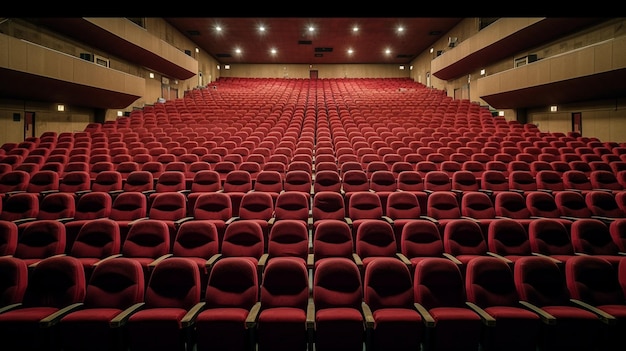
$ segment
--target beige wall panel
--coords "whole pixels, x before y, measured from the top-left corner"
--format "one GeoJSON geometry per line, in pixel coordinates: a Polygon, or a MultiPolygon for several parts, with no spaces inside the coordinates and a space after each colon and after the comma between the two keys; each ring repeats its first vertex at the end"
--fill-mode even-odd
{"type": "Polygon", "coordinates": [[[626,143],[626,117],[624,119],[625,111],[613,111],[609,123],[609,137],[604,141],[614,141],[620,143],[626,143]]]}
{"type": "Polygon", "coordinates": [[[23,121],[23,113],[20,113],[21,117],[20,122],[13,121],[13,115],[14,111],[0,111],[0,141],[2,141],[0,145],[9,142],[19,142],[23,141],[24,126],[23,121]]]}
{"type": "Polygon", "coordinates": [[[9,65],[9,37],[5,35],[0,35],[0,67],[8,67],[9,65]]]}
{"type": "Polygon", "coordinates": [[[527,86],[534,86],[544,84],[549,80],[550,72],[550,66],[541,62],[537,62],[535,63],[528,64],[522,67],[526,69],[526,73],[525,77],[527,86]]]}
{"type": "Polygon", "coordinates": [[[609,43],[598,45],[593,48],[593,70],[597,72],[608,71],[612,69],[613,65],[613,54],[612,56],[613,46],[609,43]]]}
{"type": "Polygon", "coordinates": [[[9,57],[8,68],[20,71],[28,71],[29,65],[27,58],[29,53],[29,46],[33,46],[32,45],[17,39],[8,36],[8,51],[9,57]]]}
{"type": "Polygon", "coordinates": [[[613,67],[615,69],[626,68],[626,36],[621,37],[617,38],[613,41],[612,59],[613,67]]]}

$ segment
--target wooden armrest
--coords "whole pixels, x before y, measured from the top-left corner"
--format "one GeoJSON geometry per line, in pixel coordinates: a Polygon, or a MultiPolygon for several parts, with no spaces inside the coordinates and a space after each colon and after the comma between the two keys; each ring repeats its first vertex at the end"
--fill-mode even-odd
{"type": "Polygon", "coordinates": [[[39,324],[40,328],[48,328],[56,324],[65,316],[70,313],[83,307],[85,303],[79,302],[80,303],[75,303],[65,307],[44,318],[40,320],[39,324]]]}
{"type": "Polygon", "coordinates": [[[466,305],[472,310],[479,315],[481,319],[485,325],[491,327],[495,327],[496,325],[496,319],[485,311],[485,310],[480,307],[474,303],[467,301],[466,300],[466,305]]]}
{"type": "Polygon", "coordinates": [[[307,306],[306,319],[306,329],[309,330],[314,330],[315,326],[315,306],[313,300],[314,299],[310,297],[308,300],[307,306]]]}
{"type": "Polygon", "coordinates": [[[261,302],[256,302],[251,309],[248,314],[245,321],[245,325],[247,329],[251,329],[255,327],[261,307],[261,302]]]}
{"type": "Polygon", "coordinates": [[[368,304],[362,301],[361,306],[361,307],[365,322],[365,325],[366,329],[373,329],[375,324],[372,311],[368,304]]]}
{"type": "Polygon", "coordinates": [[[192,307],[185,315],[182,319],[181,321],[181,325],[183,328],[187,328],[194,324],[197,316],[204,308],[204,306],[205,302],[200,302],[192,307]]]}
{"type": "Polygon", "coordinates": [[[519,301],[522,306],[535,313],[539,316],[543,323],[547,324],[548,325],[555,325],[556,323],[556,318],[539,307],[529,302],[525,301],[519,301]]]}
{"type": "Polygon", "coordinates": [[[573,304],[591,312],[597,315],[603,323],[610,325],[616,325],[617,321],[616,317],[606,312],[601,310],[594,306],[578,299],[569,299],[573,304]]]}
{"type": "Polygon", "coordinates": [[[419,303],[415,302],[414,305],[415,308],[422,317],[423,320],[427,328],[428,327],[435,327],[435,322],[434,318],[430,314],[424,306],[419,303]]]}
{"type": "Polygon", "coordinates": [[[126,324],[131,315],[140,310],[145,306],[145,302],[139,302],[127,308],[111,320],[109,324],[111,328],[117,328],[122,326],[126,324]]]}

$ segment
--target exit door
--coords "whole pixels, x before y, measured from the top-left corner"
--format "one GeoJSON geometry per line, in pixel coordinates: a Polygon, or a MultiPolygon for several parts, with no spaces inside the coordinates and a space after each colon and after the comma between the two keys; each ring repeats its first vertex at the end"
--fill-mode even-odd
{"type": "Polygon", "coordinates": [[[310,79],[315,80],[318,78],[318,70],[310,70],[310,79]]]}
{"type": "Polygon", "coordinates": [[[35,136],[35,112],[33,112],[25,111],[24,118],[24,139],[35,136]]]}

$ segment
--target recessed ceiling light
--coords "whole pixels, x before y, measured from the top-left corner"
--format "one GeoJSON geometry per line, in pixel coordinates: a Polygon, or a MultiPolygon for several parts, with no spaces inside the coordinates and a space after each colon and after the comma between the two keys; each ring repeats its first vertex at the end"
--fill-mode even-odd
{"type": "Polygon", "coordinates": [[[222,27],[218,25],[218,26],[215,27],[216,31],[221,32],[222,31],[222,27]]]}
{"type": "Polygon", "coordinates": [[[352,29],[353,32],[358,32],[359,31],[359,27],[358,26],[354,26],[352,29]]]}

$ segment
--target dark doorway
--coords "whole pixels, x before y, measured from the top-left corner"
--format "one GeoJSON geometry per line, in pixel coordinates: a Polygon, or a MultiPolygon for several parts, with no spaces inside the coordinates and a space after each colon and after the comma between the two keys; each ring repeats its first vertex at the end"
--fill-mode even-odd
{"type": "Polygon", "coordinates": [[[24,139],[35,136],[35,112],[25,111],[24,116],[24,139]]]}
{"type": "Polygon", "coordinates": [[[578,133],[578,134],[582,135],[582,113],[580,112],[576,112],[572,113],[572,132],[578,133]]]}
{"type": "Polygon", "coordinates": [[[318,70],[310,70],[310,79],[315,80],[318,78],[318,70]]]}

